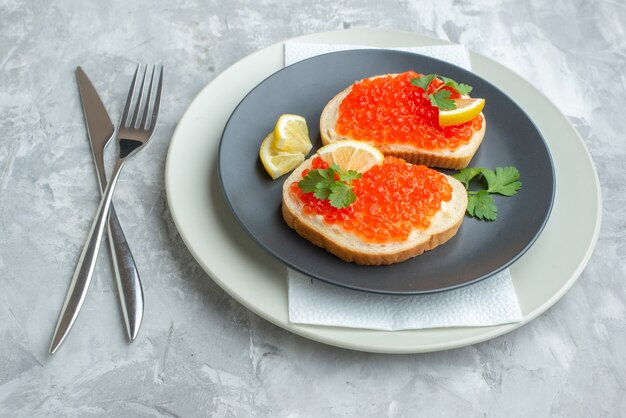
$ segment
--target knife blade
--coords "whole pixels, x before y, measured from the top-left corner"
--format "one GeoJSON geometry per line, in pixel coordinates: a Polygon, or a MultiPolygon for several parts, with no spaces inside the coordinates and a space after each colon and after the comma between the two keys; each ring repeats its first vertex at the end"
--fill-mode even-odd
{"type": "MultiPolygon", "coordinates": [[[[97,150],[103,150],[108,142],[113,136],[115,129],[106,109],[93,85],[80,65],[76,70],[76,74],[83,111],[92,152],[94,156],[94,160],[98,160],[97,155],[97,150]]],[[[100,171],[100,167],[97,167],[99,180],[105,178],[104,173],[100,171]]]]}
{"type": "MultiPolygon", "coordinates": [[[[143,292],[137,268],[128,244],[113,207],[111,207],[108,226],[109,241],[121,306],[128,337],[131,342],[136,338],[143,316],[143,292]]],[[[81,67],[77,67],[76,73],[85,120],[93,158],[95,163],[101,194],[106,187],[107,181],[104,166],[104,150],[106,145],[113,136],[115,128],[96,90],[84,71],[81,67]]],[[[51,354],[56,351],[71,328],[82,306],[88,287],[90,283],[76,283],[72,279],[53,337],[49,350],[51,354]]]]}

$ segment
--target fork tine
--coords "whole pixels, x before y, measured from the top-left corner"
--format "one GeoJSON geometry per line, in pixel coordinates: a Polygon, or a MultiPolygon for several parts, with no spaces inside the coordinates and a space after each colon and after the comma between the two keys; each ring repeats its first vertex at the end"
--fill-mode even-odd
{"type": "Polygon", "coordinates": [[[147,73],[148,69],[148,65],[147,64],[142,77],[141,86],[138,93],[137,98],[134,109],[133,116],[132,120],[130,124],[130,128],[135,128],[137,125],[137,120],[141,107],[144,102],[144,86],[147,73]]]}
{"type": "Polygon", "coordinates": [[[163,67],[162,65],[159,72],[159,76],[156,94],[150,122],[149,131],[153,131],[155,128],[159,112],[161,97],[163,78],[163,67]]]}
{"type": "Polygon", "coordinates": [[[123,113],[121,119],[121,126],[126,126],[128,121],[128,115],[134,94],[136,82],[140,67],[140,64],[138,64],[131,84],[125,105],[123,113]]]}
{"type": "Polygon", "coordinates": [[[153,83],[156,70],[156,65],[154,65],[151,76],[146,98],[145,105],[139,128],[142,129],[146,129],[147,119],[148,114],[153,95],[152,91],[153,89],[153,83]]]}

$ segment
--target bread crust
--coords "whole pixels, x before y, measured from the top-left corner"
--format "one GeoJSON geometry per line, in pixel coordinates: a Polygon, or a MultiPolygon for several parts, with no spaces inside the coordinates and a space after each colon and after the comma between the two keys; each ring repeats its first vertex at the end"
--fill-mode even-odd
{"type": "MultiPolygon", "coordinates": [[[[487,121],[483,113],[479,113],[484,119],[480,130],[475,132],[469,142],[454,151],[444,150],[423,150],[409,144],[379,144],[372,141],[364,141],[379,148],[386,155],[392,155],[404,159],[408,162],[415,164],[422,164],[427,166],[451,169],[461,169],[467,167],[482,142],[485,134],[487,121]]],[[[329,101],[322,112],[320,119],[320,128],[321,138],[324,145],[334,142],[354,138],[338,134],[335,129],[339,111],[339,107],[344,98],[351,92],[353,86],[349,86],[329,101]]],[[[396,76],[400,74],[388,74],[369,78],[375,78],[387,76],[396,76]]]]}
{"type": "Polygon", "coordinates": [[[290,189],[290,184],[300,179],[303,170],[310,167],[315,154],[292,172],[283,185],[282,213],[285,222],[301,236],[317,246],[323,248],[345,261],[363,265],[384,265],[398,263],[419,255],[444,243],[454,236],[462,223],[467,206],[467,196],[464,186],[457,180],[449,176],[445,175],[453,189],[451,201],[444,204],[445,208],[440,209],[434,216],[428,229],[424,230],[415,229],[406,241],[395,243],[372,243],[364,240],[355,234],[345,231],[340,226],[324,224],[322,215],[305,215],[302,210],[303,204],[290,189]]]}

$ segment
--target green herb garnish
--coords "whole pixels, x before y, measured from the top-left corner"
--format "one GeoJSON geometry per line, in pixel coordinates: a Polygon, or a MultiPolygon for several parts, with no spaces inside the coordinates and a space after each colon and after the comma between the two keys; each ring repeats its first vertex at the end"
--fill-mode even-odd
{"type": "Polygon", "coordinates": [[[307,175],[298,183],[299,188],[306,193],[313,192],[316,198],[324,200],[329,200],[331,206],[338,208],[347,207],[356,200],[356,196],[352,189],[351,181],[359,178],[363,175],[353,170],[349,170],[344,173],[335,163],[330,168],[324,169],[316,169],[309,171],[307,175]]]}
{"type": "Polygon", "coordinates": [[[410,81],[412,85],[422,88],[426,93],[433,106],[438,108],[441,110],[451,110],[456,109],[456,105],[455,101],[449,98],[451,94],[447,89],[443,89],[443,87],[448,87],[462,95],[467,95],[472,91],[472,87],[468,85],[456,82],[455,80],[435,74],[429,74],[427,75],[423,75],[418,78],[414,78],[410,81]],[[432,93],[428,93],[428,89],[431,83],[436,78],[440,79],[443,83],[443,84],[436,88],[432,93]]]}
{"type": "Polygon", "coordinates": [[[462,182],[467,190],[468,198],[468,202],[467,213],[471,216],[478,218],[492,221],[497,218],[497,209],[493,198],[490,194],[499,194],[505,196],[512,196],[516,194],[523,184],[518,180],[520,175],[517,169],[512,166],[507,167],[497,167],[495,171],[488,168],[484,168],[472,167],[463,169],[458,173],[454,174],[453,177],[462,182]],[[469,185],[471,180],[478,176],[478,180],[483,180],[483,185],[486,183],[487,188],[475,191],[469,191],[469,185]]]}

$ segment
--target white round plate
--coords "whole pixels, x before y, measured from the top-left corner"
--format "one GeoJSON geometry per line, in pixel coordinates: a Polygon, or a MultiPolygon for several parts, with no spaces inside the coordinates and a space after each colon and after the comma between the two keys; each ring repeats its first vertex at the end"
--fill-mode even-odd
{"type": "MultiPolygon", "coordinates": [[[[530,250],[510,267],[524,319],[521,323],[487,327],[410,330],[394,332],[291,324],[288,320],[287,268],[255,244],[239,225],[230,211],[220,188],[216,166],[219,142],[225,123],[236,106],[252,88],[284,65],[283,42],[248,55],[218,76],[198,94],[181,119],[174,133],[168,153],[166,169],[166,187],[169,207],[180,235],[197,261],[218,285],[246,307],[276,325],[307,338],[336,346],[363,351],[391,353],[413,353],[443,350],[474,344],[506,333],[530,321],[551,307],[573,285],[588,261],[597,240],[601,218],[601,203],[598,177],[589,154],[582,140],[558,108],[529,83],[513,72],[494,61],[474,53],[470,54],[473,72],[488,80],[515,100],[536,123],[547,142],[554,160],[556,175],[556,195],[551,217],[542,234],[530,250]]],[[[358,29],[302,36],[295,41],[367,45],[377,47],[422,46],[448,43],[406,32],[358,29]]]]}

